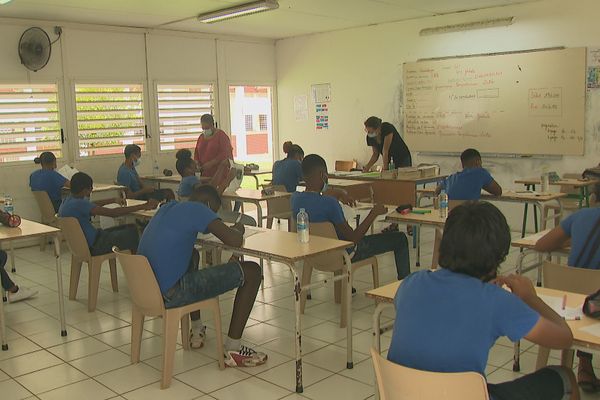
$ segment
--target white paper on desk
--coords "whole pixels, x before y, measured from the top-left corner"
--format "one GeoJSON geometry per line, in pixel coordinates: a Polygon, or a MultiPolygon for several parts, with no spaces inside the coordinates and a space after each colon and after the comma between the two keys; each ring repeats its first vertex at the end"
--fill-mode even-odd
{"type": "Polygon", "coordinates": [[[69,165],[65,165],[56,171],[64,177],[70,180],[75,173],[79,172],[77,169],[73,168],[72,169],[69,165]]]}
{"type": "Polygon", "coordinates": [[[593,324],[579,329],[579,331],[582,331],[598,337],[600,337],[600,323],[595,323],[593,324]]]}
{"type": "MultiPolygon", "coordinates": [[[[100,226],[103,229],[108,229],[117,225],[116,219],[111,217],[103,216],[99,216],[99,220],[100,226]]],[[[105,208],[109,208],[112,209],[120,207],[120,205],[116,203],[112,203],[104,205],[105,208]]]]}
{"type": "MultiPolygon", "coordinates": [[[[203,234],[201,233],[197,235],[198,239],[200,239],[208,241],[220,242],[222,243],[220,239],[218,239],[215,235],[211,234],[203,234]]],[[[245,231],[243,235],[244,239],[245,239],[256,234],[260,232],[261,231],[257,230],[246,227],[245,231]]]]}
{"type": "Polygon", "coordinates": [[[582,306],[576,307],[565,307],[564,311],[562,308],[563,297],[548,296],[544,295],[539,295],[540,298],[558,314],[566,320],[575,320],[583,318],[582,306]]]}

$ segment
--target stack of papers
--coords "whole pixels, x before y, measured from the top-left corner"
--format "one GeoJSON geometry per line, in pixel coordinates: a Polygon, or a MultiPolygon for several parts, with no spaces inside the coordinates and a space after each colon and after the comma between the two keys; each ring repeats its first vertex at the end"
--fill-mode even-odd
{"type": "Polygon", "coordinates": [[[582,319],[584,315],[582,311],[582,305],[575,307],[567,307],[563,310],[562,308],[563,298],[559,297],[540,295],[539,297],[558,314],[566,320],[577,320],[582,319]]]}

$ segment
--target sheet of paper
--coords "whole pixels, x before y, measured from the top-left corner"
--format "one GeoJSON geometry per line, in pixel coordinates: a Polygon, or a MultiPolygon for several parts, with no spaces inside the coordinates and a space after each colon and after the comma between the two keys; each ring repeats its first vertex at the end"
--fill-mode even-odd
{"type": "MultiPolygon", "coordinates": [[[[221,242],[217,237],[212,234],[198,234],[198,239],[206,240],[208,241],[221,242]]],[[[243,237],[245,239],[258,233],[262,231],[258,230],[257,230],[246,227],[243,237]]]]}
{"type": "Polygon", "coordinates": [[[600,323],[596,323],[580,329],[578,330],[581,331],[591,334],[595,336],[600,337],[600,323]]]}
{"type": "Polygon", "coordinates": [[[308,119],[308,96],[304,95],[295,95],[294,98],[294,112],[296,121],[304,121],[308,119]]]}
{"type": "Polygon", "coordinates": [[[562,306],[563,299],[564,298],[560,297],[541,295],[539,297],[558,314],[566,320],[575,320],[583,318],[582,306],[574,307],[566,307],[563,311],[562,306]]]}

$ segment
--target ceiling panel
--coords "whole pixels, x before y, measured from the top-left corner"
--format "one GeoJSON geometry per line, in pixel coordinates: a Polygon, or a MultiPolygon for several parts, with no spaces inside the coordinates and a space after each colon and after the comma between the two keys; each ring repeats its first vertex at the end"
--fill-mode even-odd
{"type": "Polygon", "coordinates": [[[278,10],[208,25],[197,22],[195,16],[200,13],[214,10],[245,2],[245,0],[176,0],[172,1],[158,0],[14,0],[6,5],[0,7],[0,17],[9,17],[98,24],[152,28],[163,26],[174,29],[213,33],[265,37],[274,39],[386,22],[416,18],[467,10],[542,0],[280,0],[280,6],[278,10]]]}

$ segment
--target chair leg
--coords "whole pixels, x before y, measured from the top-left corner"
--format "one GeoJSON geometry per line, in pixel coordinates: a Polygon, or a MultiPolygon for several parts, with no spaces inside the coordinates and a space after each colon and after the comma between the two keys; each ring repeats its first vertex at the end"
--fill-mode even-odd
{"type": "Polygon", "coordinates": [[[222,371],[225,367],[224,360],[224,348],[222,330],[220,308],[218,298],[215,299],[213,306],[213,316],[215,324],[215,328],[217,353],[219,367],[222,371]]]}
{"type": "Polygon", "coordinates": [[[162,374],[161,389],[165,389],[169,387],[171,383],[173,370],[174,356],[176,346],[177,332],[179,328],[179,319],[177,313],[169,310],[167,310],[163,316],[163,361],[162,374]]]}
{"type": "Polygon", "coordinates": [[[109,260],[111,283],[113,292],[118,292],[118,281],[116,260],[117,259],[113,258],[109,260]]]}
{"type": "Polygon", "coordinates": [[[441,229],[437,228],[436,227],[435,232],[434,247],[432,259],[432,263],[431,267],[432,269],[436,269],[438,268],[439,256],[439,250],[443,233],[441,229]]]}
{"type": "MultiPolygon", "coordinates": [[[[310,284],[313,267],[309,262],[305,262],[302,270],[301,281],[301,285],[304,286],[310,284]]],[[[300,301],[300,306],[301,314],[304,314],[305,307],[307,296],[307,291],[303,290],[301,294],[300,301]]]]}
{"type": "Polygon", "coordinates": [[[88,312],[93,312],[96,308],[98,295],[100,275],[101,271],[101,264],[93,259],[89,262],[89,266],[88,297],[88,312]]]}
{"type": "Polygon", "coordinates": [[[372,267],[373,285],[374,289],[379,287],[379,276],[378,261],[376,257],[373,257],[371,267],[372,267]]]}
{"type": "Polygon", "coordinates": [[[348,280],[346,279],[341,280],[343,281],[337,281],[341,283],[341,307],[340,324],[340,328],[345,328],[347,324],[347,317],[346,313],[347,303],[346,299],[347,297],[347,290],[348,280]]]}
{"type": "Polygon", "coordinates": [[[144,316],[138,308],[134,305],[132,305],[132,315],[131,338],[131,363],[138,363],[140,360],[141,343],[143,331],[144,321],[144,316]]]}
{"type": "Polygon", "coordinates": [[[190,318],[189,314],[185,314],[181,319],[181,331],[182,345],[184,349],[185,350],[189,350],[191,349],[190,344],[190,318]]]}
{"type": "Polygon", "coordinates": [[[40,239],[40,251],[43,252],[45,251],[47,238],[46,236],[42,236],[40,239]]]}
{"type": "MultiPolygon", "coordinates": [[[[340,281],[335,281],[334,284],[334,300],[335,304],[340,304],[342,301],[342,282],[340,281]]],[[[339,270],[334,272],[334,276],[339,275],[343,272],[339,270]]]]}
{"type": "Polygon", "coordinates": [[[575,352],[571,349],[565,349],[567,350],[562,350],[561,355],[561,365],[570,369],[574,368],[573,367],[574,357],[575,352]]]}
{"type": "Polygon", "coordinates": [[[267,222],[266,225],[268,229],[271,229],[273,225],[273,220],[275,219],[271,218],[267,218],[267,222]]]}
{"type": "Polygon", "coordinates": [[[75,300],[77,294],[81,271],[83,263],[82,261],[79,261],[72,257],[71,264],[70,278],[69,295],[69,300],[75,300]]]}
{"type": "Polygon", "coordinates": [[[536,370],[538,370],[547,366],[550,352],[550,349],[545,347],[539,346],[538,347],[538,354],[536,364],[536,370]]]}

